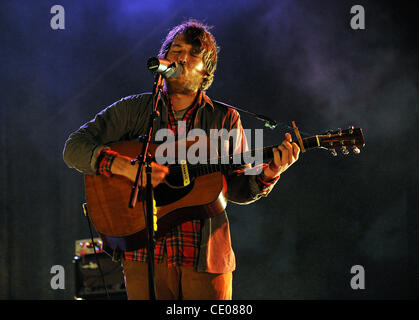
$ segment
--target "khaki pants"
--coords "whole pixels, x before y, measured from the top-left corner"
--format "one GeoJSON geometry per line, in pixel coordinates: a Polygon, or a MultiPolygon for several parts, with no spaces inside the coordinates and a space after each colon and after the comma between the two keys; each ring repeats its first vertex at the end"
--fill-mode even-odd
{"type": "MultiPolygon", "coordinates": [[[[168,267],[165,259],[162,263],[154,264],[155,272],[156,300],[163,300],[232,300],[232,273],[220,274],[215,274],[198,272],[192,267],[168,267]]],[[[148,264],[143,262],[122,260],[126,289],[129,300],[149,300],[148,271],[148,264]]]]}

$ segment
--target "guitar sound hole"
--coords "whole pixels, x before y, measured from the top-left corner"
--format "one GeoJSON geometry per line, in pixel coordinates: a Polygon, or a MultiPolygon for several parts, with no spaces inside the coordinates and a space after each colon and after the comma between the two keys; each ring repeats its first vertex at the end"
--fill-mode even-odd
{"type": "Polygon", "coordinates": [[[195,182],[191,180],[190,184],[186,186],[182,187],[178,187],[174,188],[170,186],[165,182],[159,184],[154,190],[154,197],[156,202],[156,206],[160,207],[163,206],[168,205],[175,202],[179,200],[188,194],[192,190],[195,182]]]}
{"type": "Polygon", "coordinates": [[[184,186],[184,182],[181,169],[179,165],[170,165],[169,168],[169,173],[166,177],[165,180],[169,186],[176,187],[182,187],[184,186]]]}

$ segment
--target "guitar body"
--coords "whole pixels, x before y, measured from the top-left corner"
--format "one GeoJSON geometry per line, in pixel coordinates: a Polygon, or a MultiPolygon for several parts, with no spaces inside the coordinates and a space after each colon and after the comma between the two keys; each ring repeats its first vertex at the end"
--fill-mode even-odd
{"type": "MultiPolygon", "coordinates": [[[[90,217],[105,246],[115,250],[130,251],[145,247],[147,242],[146,221],[146,203],[139,200],[133,210],[128,206],[133,183],[124,177],[115,175],[109,178],[99,175],[85,175],[85,192],[90,217]]],[[[210,174],[193,178],[187,186],[175,186],[165,181],[154,189],[154,194],[157,210],[157,226],[156,237],[163,235],[172,228],[186,221],[196,219],[202,219],[218,215],[225,209],[227,202],[225,195],[227,188],[225,180],[221,172],[215,172],[210,174]]],[[[141,152],[142,144],[136,141],[123,141],[111,145],[112,150],[135,159],[141,152]]],[[[150,145],[150,152],[153,157],[158,145],[150,145]]]]}

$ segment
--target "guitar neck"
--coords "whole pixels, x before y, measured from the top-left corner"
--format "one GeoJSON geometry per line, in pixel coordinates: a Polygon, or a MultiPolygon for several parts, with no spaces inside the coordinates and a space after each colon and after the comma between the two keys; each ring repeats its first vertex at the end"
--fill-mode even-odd
{"type": "MultiPolygon", "coordinates": [[[[205,175],[212,173],[219,172],[226,172],[230,170],[237,170],[245,168],[248,163],[252,163],[257,153],[261,152],[263,160],[263,162],[266,162],[274,157],[273,152],[273,148],[277,147],[277,145],[273,145],[271,146],[267,146],[260,149],[254,149],[243,153],[230,155],[210,160],[210,163],[204,164],[199,163],[193,165],[189,164],[188,168],[192,174],[196,176],[200,176],[205,175]]],[[[308,150],[320,147],[318,136],[303,138],[302,140],[305,150],[308,150]]]]}
{"type": "MultiPolygon", "coordinates": [[[[302,141],[305,150],[308,150],[320,147],[320,142],[318,138],[318,136],[313,136],[311,137],[303,138],[302,141]]],[[[263,148],[262,147],[263,161],[271,160],[274,157],[273,152],[273,148],[275,148],[279,146],[277,145],[270,145],[272,146],[267,146],[263,148]]],[[[260,152],[260,149],[254,149],[241,154],[242,159],[249,159],[249,158],[253,159],[256,153],[256,152],[260,152]]]]}

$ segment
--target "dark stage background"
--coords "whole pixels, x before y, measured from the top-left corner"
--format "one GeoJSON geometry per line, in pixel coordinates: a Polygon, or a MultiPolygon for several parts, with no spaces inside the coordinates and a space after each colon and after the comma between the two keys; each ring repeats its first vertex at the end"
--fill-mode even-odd
{"type": "MultiPolygon", "coordinates": [[[[156,55],[163,39],[171,27],[192,17],[214,26],[212,30],[221,49],[215,80],[207,94],[214,99],[269,116],[288,125],[294,120],[302,131],[314,134],[351,125],[364,129],[366,144],[360,155],[331,157],[325,150],[315,150],[302,155],[299,161],[284,174],[270,196],[248,206],[229,205],[228,209],[238,267],[234,275],[233,299],[396,299],[419,298],[419,251],[416,160],[419,155],[416,139],[418,120],[418,10],[399,1],[173,1],[24,1],[2,1],[0,24],[1,46],[1,134],[0,299],[74,299],[73,262],[75,240],[89,237],[88,226],[80,208],[84,199],[82,175],[66,166],[62,159],[62,150],[67,136],[105,107],[124,96],[151,90],[153,76],[144,68],[148,58],[156,55]],[[54,30],[50,27],[51,7],[60,3],[65,9],[65,30],[54,30]],[[352,30],[350,8],[357,3],[365,7],[365,30],[352,30]],[[65,289],[53,290],[50,285],[52,265],[63,265],[65,270],[65,289]],[[353,290],[350,285],[353,265],[362,265],[365,270],[365,290],[353,290]]],[[[281,143],[285,129],[264,132],[265,144],[281,143]]],[[[245,128],[263,128],[261,123],[242,114],[245,128]]]]}

